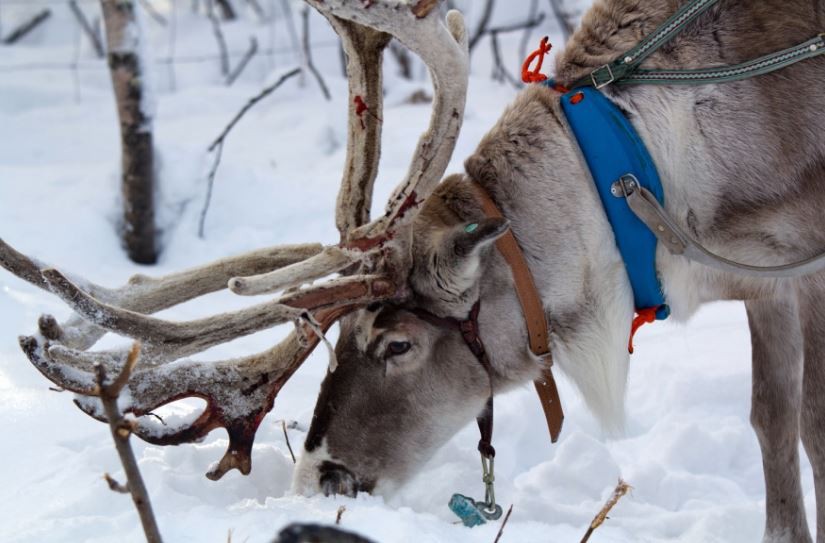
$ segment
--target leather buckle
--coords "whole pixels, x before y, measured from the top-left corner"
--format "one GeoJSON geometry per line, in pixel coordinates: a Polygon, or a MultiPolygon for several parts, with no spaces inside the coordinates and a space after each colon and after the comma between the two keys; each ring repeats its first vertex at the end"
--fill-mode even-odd
{"type": "Polygon", "coordinates": [[[612,69],[608,63],[594,70],[590,75],[594,86],[598,90],[599,90],[609,85],[615,81],[615,77],[612,69]],[[605,82],[599,83],[597,77],[597,73],[605,69],[609,75],[609,79],[605,82]]]}

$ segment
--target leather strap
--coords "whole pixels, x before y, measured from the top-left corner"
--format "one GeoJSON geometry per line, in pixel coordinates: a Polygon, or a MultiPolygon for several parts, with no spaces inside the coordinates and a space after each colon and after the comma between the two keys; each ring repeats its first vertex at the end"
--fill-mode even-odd
{"type": "MultiPolygon", "coordinates": [[[[495,245],[511,269],[517,295],[525,318],[531,351],[549,362],[548,367],[543,370],[541,378],[534,383],[544,412],[552,443],[557,441],[563,425],[564,415],[551,367],[553,363],[549,345],[549,330],[542,302],[533,277],[518,243],[512,231],[508,230],[505,234],[498,238],[495,245]]],[[[475,181],[471,185],[486,216],[492,218],[504,218],[501,212],[486,190],[475,181]]]]}

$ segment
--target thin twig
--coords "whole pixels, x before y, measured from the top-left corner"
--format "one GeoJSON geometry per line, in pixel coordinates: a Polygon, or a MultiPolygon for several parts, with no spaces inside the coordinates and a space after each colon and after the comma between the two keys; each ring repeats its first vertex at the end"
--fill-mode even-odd
{"type": "Polygon", "coordinates": [[[513,505],[511,504],[503,520],[496,537],[493,543],[499,543],[501,537],[512,512],[513,505]]]}
{"type": "Polygon", "coordinates": [[[104,49],[99,37],[95,32],[85,15],[78,5],[76,0],[70,0],[69,5],[70,9],[75,17],[80,26],[88,38],[93,47],[98,58],[103,58],[105,55],[104,49]]]}
{"type": "Polygon", "coordinates": [[[51,11],[49,8],[45,8],[33,17],[19,26],[1,42],[6,45],[10,45],[15,43],[21,39],[44,21],[51,15],[51,11]]]}
{"type": "Polygon", "coordinates": [[[575,29],[574,25],[571,20],[570,14],[563,9],[562,0],[549,0],[550,5],[554,15],[558,22],[563,35],[566,42],[573,33],[575,29]]]}
{"type": "MultiPolygon", "coordinates": [[[[527,56],[527,50],[532,32],[532,27],[526,27],[520,41],[518,55],[518,59],[521,63],[527,56]]],[[[531,0],[528,12],[528,20],[534,19],[538,13],[538,0],[531,0]]]]}
{"type": "Polygon", "coordinates": [[[124,485],[116,480],[108,473],[104,473],[104,479],[107,483],[110,489],[115,492],[120,493],[126,494],[130,492],[128,485],[124,485]]]}
{"type": "MultiPolygon", "coordinates": [[[[154,7],[149,0],[139,0],[140,4],[154,21],[161,26],[167,26],[167,21],[154,7]]],[[[171,8],[174,9],[174,2],[173,0],[171,8]]]]}
{"type": "Polygon", "coordinates": [[[226,85],[231,86],[237,79],[257,52],[258,50],[258,43],[256,38],[253,35],[250,39],[250,47],[234,69],[227,78],[226,85]]]}
{"type": "Polygon", "coordinates": [[[224,20],[233,20],[236,18],[236,14],[230,0],[214,0],[220,8],[223,16],[224,20]]]}
{"type": "Polygon", "coordinates": [[[258,17],[260,21],[265,22],[267,21],[267,17],[266,13],[263,9],[258,0],[247,0],[247,2],[258,17]]]}
{"type": "Polygon", "coordinates": [[[631,486],[621,479],[619,479],[618,483],[611,496],[599,512],[594,518],[580,543],[586,543],[594,531],[608,518],[607,516],[611,509],[617,504],[619,500],[631,490],[631,486]]]}
{"type": "Polygon", "coordinates": [[[518,31],[518,30],[534,28],[542,23],[545,17],[545,13],[540,13],[535,16],[527,19],[521,22],[490,28],[487,32],[492,33],[505,33],[518,31]]]}
{"type": "Polygon", "coordinates": [[[213,33],[216,39],[218,45],[220,61],[221,74],[225,77],[229,75],[229,55],[227,46],[221,27],[220,22],[215,14],[214,9],[210,6],[208,13],[208,17],[212,24],[213,33]]]}
{"type": "Polygon", "coordinates": [[[241,109],[213,142],[207,150],[212,151],[217,147],[219,143],[223,141],[232,129],[249,110],[257,103],[276,90],[286,81],[290,78],[300,73],[300,68],[296,68],[283,75],[273,84],[265,88],[258,94],[250,99],[241,109]]]}
{"type": "Polygon", "coordinates": [[[498,37],[498,32],[494,31],[490,33],[490,40],[494,64],[492,76],[494,80],[502,82],[505,80],[510,83],[516,88],[521,88],[521,83],[512,76],[503,64],[503,60],[500,49],[498,37]]]}
{"type": "Polygon", "coordinates": [[[208,148],[208,152],[215,152],[215,157],[207,179],[207,192],[204,205],[201,211],[199,223],[198,235],[202,240],[204,237],[206,216],[210,205],[214,182],[219,164],[221,159],[224,141],[227,136],[232,129],[249,110],[257,103],[276,90],[286,81],[290,78],[300,73],[300,68],[296,68],[282,76],[273,84],[265,88],[257,95],[251,98],[241,109],[208,148]]]}
{"type": "Polygon", "coordinates": [[[304,7],[301,14],[302,18],[302,39],[303,53],[306,66],[316,79],[326,100],[331,101],[331,94],[322,76],[315,66],[312,60],[311,51],[309,17],[309,7],[304,7]]]}
{"type": "Polygon", "coordinates": [[[480,40],[487,32],[487,28],[491,18],[494,6],[494,0],[485,0],[485,5],[484,3],[482,14],[475,31],[470,38],[468,44],[470,53],[480,40]]]}
{"type": "MultiPolygon", "coordinates": [[[[286,422],[282,419],[282,428],[286,443],[292,459],[294,465],[296,462],[296,458],[294,454],[293,450],[291,446],[287,430],[286,422]]],[[[339,510],[338,520],[340,520],[340,515],[343,512],[339,510]]],[[[337,520],[336,524],[339,522],[337,520]]]]}
{"type": "Polygon", "coordinates": [[[205,223],[206,217],[211,201],[216,173],[221,161],[224,141],[222,139],[215,145],[214,143],[209,149],[210,153],[214,148],[214,158],[212,166],[207,177],[207,188],[204,205],[201,211],[199,220],[198,235],[200,239],[204,239],[205,235],[205,223]]]}
{"type": "Polygon", "coordinates": [[[342,505],[337,510],[335,523],[336,525],[340,525],[342,518],[343,513],[346,511],[346,507],[342,505]]]}
{"type": "Polygon", "coordinates": [[[100,363],[95,366],[97,388],[118,454],[127,478],[127,483],[125,487],[107,475],[105,478],[111,489],[121,492],[123,488],[127,489],[131,495],[140,518],[146,538],[148,543],[158,543],[162,541],[146,487],[129,440],[133,429],[132,424],[124,418],[117,404],[120,393],[127,383],[138,359],[140,351],[140,344],[136,342],[132,347],[123,368],[111,384],[106,384],[106,368],[100,363]]]}

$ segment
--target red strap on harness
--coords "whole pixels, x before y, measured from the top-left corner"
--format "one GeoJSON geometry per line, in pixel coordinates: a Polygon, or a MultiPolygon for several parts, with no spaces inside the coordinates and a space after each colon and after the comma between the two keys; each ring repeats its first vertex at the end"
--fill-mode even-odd
{"type": "Polygon", "coordinates": [[[639,328],[645,324],[651,323],[655,321],[657,312],[660,307],[651,307],[653,308],[648,308],[636,310],[636,315],[632,324],[628,346],[628,350],[631,355],[634,351],[633,344],[633,340],[635,335],[639,328]]]}
{"type": "Polygon", "coordinates": [[[545,55],[551,50],[552,46],[549,42],[549,38],[545,36],[541,41],[538,49],[532,52],[523,63],[522,70],[522,79],[524,83],[538,83],[547,80],[547,75],[540,73],[545,55]],[[537,57],[538,59],[535,70],[530,71],[530,66],[537,57]]]}

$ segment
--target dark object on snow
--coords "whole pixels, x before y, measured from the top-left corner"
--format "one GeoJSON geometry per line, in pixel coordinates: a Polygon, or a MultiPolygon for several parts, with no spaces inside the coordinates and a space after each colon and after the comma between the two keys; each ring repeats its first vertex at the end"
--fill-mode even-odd
{"type": "Polygon", "coordinates": [[[312,524],[290,524],[279,533],[278,538],[272,543],[375,543],[370,540],[353,533],[344,531],[337,528],[312,524]]]}

